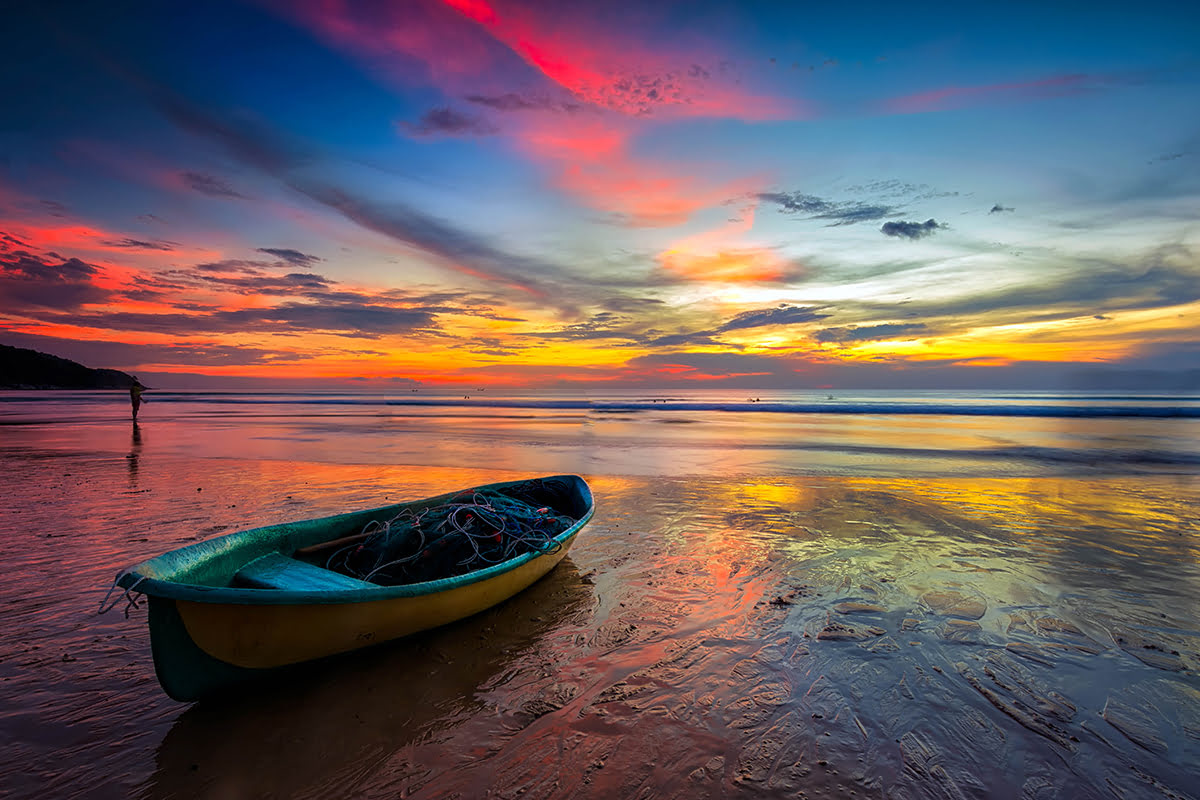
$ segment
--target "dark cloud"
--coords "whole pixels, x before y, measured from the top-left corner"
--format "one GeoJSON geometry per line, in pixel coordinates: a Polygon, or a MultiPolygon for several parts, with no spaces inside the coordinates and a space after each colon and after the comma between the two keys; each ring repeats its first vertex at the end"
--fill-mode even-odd
{"type": "Polygon", "coordinates": [[[887,236],[904,238],[915,240],[930,236],[938,230],[946,228],[945,224],[940,224],[931,218],[922,223],[908,221],[886,222],[879,230],[887,236]]]}
{"type": "Polygon", "coordinates": [[[1034,283],[1007,286],[993,291],[979,291],[957,298],[926,301],[914,296],[901,305],[866,302],[839,304],[839,313],[852,313],[868,319],[903,315],[929,321],[935,319],[953,320],[974,319],[977,325],[980,314],[1001,321],[1005,324],[1088,316],[1123,310],[1179,306],[1200,300],[1200,255],[1187,246],[1172,244],[1161,246],[1127,262],[1093,258],[1081,259],[1053,253],[1034,283]]]}
{"type": "Polygon", "coordinates": [[[165,251],[173,251],[177,247],[178,243],[158,240],[156,241],[147,241],[137,240],[130,238],[125,238],[118,240],[103,241],[103,244],[107,246],[134,249],[165,251]]]}
{"type": "MultiPolygon", "coordinates": [[[[735,330],[774,325],[787,325],[808,322],[828,317],[815,308],[783,305],[775,308],[756,310],[741,313],[715,328],[700,330],[683,330],[667,331],[660,328],[640,328],[635,318],[607,311],[600,312],[581,322],[567,325],[558,330],[530,333],[528,337],[541,339],[582,340],[622,340],[627,343],[650,347],[711,346],[738,347],[719,340],[720,334],[735,330]]],[[[636,308],[638,312],[646,308],[636,308]]]]}
{"type": "Polygon", "coordinates": [[[731,330],[742,329],[772,325],[786,325],[809,322],[825,318],[830,315],[821,313],[817,307],[808,307],[792,306],[784,304],[774,308],[755,310],[740,313],[717,328],[717,332],[726,332],[731,330]]]}
{"type": "Polygon", "coordinates": [[[846,225],[883,219],[897,213],[900,209],[891,205],[858,201],[847,201],[837,202],[799,192],[787,193],[770,192],[757,194],[757,199],[778,205],[782,212],[813,219],[831,220],[831,226],[846,225]]]}
{"type": "Polygon", "coordinates": [[[574,113],[585,109],[583,105],[567,101],[555,100],[543,95],[528,95],[509,92],[499,95],[467,95],[463,99],[469,102],[502,112],[536,111],[548,111],[574,113]]]}
{"type": "Polygon", "coordinates": [[[42,314],[37,317],[45,321],[111,330],[151,332],[185,336],[219,333],[290,333],[319,332],[351,337],[376,338],[382,335],[431,332],[436,329],[436,316],[431,310],[419,308],[401,308],[372,304],[286,302],[272,307],[260,307],[192,314],[174,313],[160,314],[133,312],[42,314]]]}
{"type": "Polygon", "coordinates": [[[827,328],[816,332],[812,337],[817,341],[827,343],[835,342],[842,343],[894,339],[910,334],[923,334],[929,331],[928,326],[923,323],[887,323],[874,325],[827,328]]]}
{"type": "Polygon", "coordinates": [[[15,247],[26,249],[31,248],[30,244],[7,233],[0,233],[0,250],[7,252],[11,251],[15,247]]]}
{"type": "Polygon", "coordinates": [[[142,222],[160,224],[168,224],[166,221],[156,215],[147,213],[145,214],[138,215],[136,219],[142,222]]]}
{"type": "MultiPolygon", "coordinates": [[[[429,215],[415,207],[395,200],[379,203],[348,188],[334,185],[312,177],[311,165],[316,159],[314,155],[262,126],[213,115],[157,87],[148,87],[142,82],[159,108],[177,125],[219,143],[235,158],[279,180],[296,192],[337,212],[362,227],[439,257],[449,266],[482,280],[542,297],[552,297],[551,289],[534,276],[561,272],[559,266],[505,252],[473,234],[429,215]]],[[[562,292],[554,292],[552,296],[561,297],[562,292]]]]}
{"type": "Polygon", "coordinates": [[[97,268],[76,258],[60,259],[34,255],[23,250],[0,255],[0,308],[25,310],[29,307],[67,311],[77,309],[82,305],[106,302],[114,296],[110,290],[95,285],[93,279],[100,274],[97,268]]]}
{"type": "Polygon", "coordinates": [[[847,192],[853,194],[870,194],[887,199],[909,202],[923,201],[932,199],[959,196],[960,192],[940,190],[928,184],[919,184],[893,179],[888,179],[850,186],[846,188],[847,192]]]}
{"type": "Polygon", "coordinates": [[[261,262],[237,259],[222,260],[224,261],[203,263],[194,265],[192,269],[203,272],[229,272],[245,270],[254,272],[259,275],[259,268],[267,266],[267,262],[261,262]]]}
{"type": "Polygon", "coordinates": [[[443,107],[428,110],[417,123],[401,122],[400,126],[411,135],[421,137],[454,136],[485,136],[497,133],[498,129],[484,119],[449,108],[443,107]]]}
{"type": "MultiPolygon", "coordinates": [[[[216,366],[261,364],[274,360],[301,360],[309,356],[243,346],[216,345],[209,343],[192,344],[184,343],[167,345],[157,344],[134,344],[106,341],[83,341],[0,330],[0,340],[9,345],[31,349],[76,361],[94,368],[110,368],[132,370],[143,364],[190,366],[216,366]]],[[[145,381],[145,376],[139,371],[139,375],[145,381]]]]}
{"type": "Polygon", "coordinates": [[[740,349],[740,347],[723,343],[715,339],[713,331],[697,331],[653,336],[642,336],[638,341],[638,345],[662,348],[671,348],[685,346],[718,346],[736,349],[740,349]]]}
{"type": "Polygon", "coordinates": [[[185,170],[178,175],[187,186],[196,191],[209,196],[239,199],[245,199],[245,196],[233,189],[222,180],[214,176],[185,170]]]}
{"type": "Polygon", "coordinates": [[[989,214],[992,214],[1004,212],[1013,212],[1015,209],[1011,207],[1006,207],[999,204],[996,204],[990,209],[989,214]]]}
{"type": "Polygon", "coordinates": [[[42,199],[39,203],[48,210],[51,216],[60,218],[65,216],[66,208],[63,204],[55,201],[42,199]]]}
{"type": "Polygon", "coordinates": [[[248,274],[238,276],[232,275],[201,275],[198,279],[210,284],[215,284],[240,294],[259,294],[292,295],[309,291],[324,291],[332,283],[327,279],[314,273],[290,273],[283,276],[248,274]]]}
{"type": "Polygon", "coordinates": [[[577,340],[618,339],[629,341],[639,340],[639,334],[630,328],[631,318],[606,311],[596,314],[582,322],[570,324],[554,331],[543,331],[526,334],[528,337],[542,339],[577,340]]]}
{"type": "Polygon", "coordinates": [[[426,309],[398,308],[380,305],[307,303],[285,303],[273,308],[257,308],[215,313],[212,317],[219,321],[228,324],[235,330],[296,330],[319,331],[366,338],[431,329],[435,326],[435,315],[426,309]]]}
{"type": "Polygon", "coordinates": [[[264,253],[275,256],[296,266],[305,267],[310,267],[323,260],[316,256],[307,254],[293,249],[283,248],[258,248],[258,252],[264,253]]]}

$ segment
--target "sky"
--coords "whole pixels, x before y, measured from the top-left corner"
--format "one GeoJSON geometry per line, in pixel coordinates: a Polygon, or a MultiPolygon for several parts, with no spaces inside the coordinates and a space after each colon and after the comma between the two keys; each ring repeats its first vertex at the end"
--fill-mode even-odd
{"type": "Polygon", "coordinates": [[[115,3],[37,3],[6,12],[6,55],[0,74],[0,342],[130,372],[158,387],[284,386],[606,392],[637,388],[1048,388],[1092,384],[1200,385],[1200,5],[1171,3],[856,4],[458,0],[115,3]]]}

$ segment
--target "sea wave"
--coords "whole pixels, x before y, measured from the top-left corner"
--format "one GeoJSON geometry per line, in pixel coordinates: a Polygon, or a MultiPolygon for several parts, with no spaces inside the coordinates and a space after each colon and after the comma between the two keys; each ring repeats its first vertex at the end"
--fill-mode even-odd
{"type": "MultiPolygon", "coordinates": [[[[1067,418],[1200,418],[1200,397],[1115,395],[1097,396],[959,396],[947,400],[919,397],[876,399],[782,400],[777,399],[736,401],[677,398],[605,399],[558,397],[441,397],[437,396],[405,397],[370,395],[299,393],[294,394],[256,393],[157,392],[148,395],[148,402],[211,405],[343,406],[354,407],[444,409],[518,409],[565,410],[596,413],[683,412],[706,412],[815,415],[926,415],[1067,418]]],[[[37,405],[67,402],[114,402],[114,393],[70,393],[37,395],[37,405]]],[[[30,402],[35,399],[30,393],[0,394],[0,401],[30,402]]]]}
{"type": "Polygon", "coordinates": [[[1177,399],[1173,405],[1156,404],[1070,403],[999,403],[959,402],[955,403],[918,401],[792,402],[746,401],[736,402],[677,400],[602,401],[582,399],[516,398],[397,398],[294,396],[233,396],[162,395],[157,401],[230,404],[294,404],[332,406],[372,406],[463,409],[468,408],[511,408],[584,411],[599,413],[658,411],[800,414],[913,415],[1096,418],[1137,417],[1166,418],[1200,418],[1200,405],[1177,399]]]}

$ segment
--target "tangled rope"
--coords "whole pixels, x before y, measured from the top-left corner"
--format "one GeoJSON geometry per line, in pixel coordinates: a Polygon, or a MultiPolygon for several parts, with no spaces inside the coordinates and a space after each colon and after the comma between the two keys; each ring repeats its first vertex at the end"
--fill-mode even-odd
{"type": "Polygon", "coordinates": [[[547,497],[556,494],[550,481],[533,481],[503,492],[492,490],[465,492],[440,505],[415,510],[406,508],[387,521],[371,521],[362,531],[368,538],[338,549],[326,561],[326,568],[363,580],[386,586],[423,582],[456,576],[497,564],[530,552],[544,553],[553,551],[560,546],[554,539],[577,521],[546,504],[547,497]]]}

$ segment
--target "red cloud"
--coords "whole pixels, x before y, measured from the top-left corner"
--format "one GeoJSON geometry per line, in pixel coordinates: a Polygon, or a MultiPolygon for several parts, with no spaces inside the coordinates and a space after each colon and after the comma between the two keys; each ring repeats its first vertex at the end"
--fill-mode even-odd
{"type": "Polygon", "coordinates": [[[593,15],[583,16],[576,6],[557,8],[555,17],[526,8],[508,7],[502,12],[484,0],[442,0],[446,4],[474,22],[550,80],[594,106],[632,116],[667,114],[675,116],[708,116],[756,120],[792,117],[797,110],[775,98],[751,94],[738,88],[727,61],[712,52],[692,52],[608,31],[593,15]]]}
{"type": "Polygon", "coordinates": [[[616,214],[636,225],[675,225],[699,210],[754,188],[749,182],[701,180],[714,171],[708,166],[666,164],[637,158],[631,146],[632,137],[651,120],[696,116],[757,120],[794,116],[796,110],[780,100],[743,91],[728,56],[711,48],[653,41],[628,32],[647,28],[630,24],[619,31],[599,17],[603,8],[562,4],[534,9],[482,0],[414,0],[397,7],[379,3],[368,10],[339,0],[312,1],[284,8],[328,41],[403,85],[427,81],[449,94],[486,107],[475,113],[492,115],[491,123],[522,152],[545,165],[552,182],[594,208],[616,214]]]}
{"type": "Polygon", "coordinates": [[[367,9],[346,0],[302,0],[293,3],[276,2],[279,12],[295,18],[334,46],[383,71],[393,80],[406,85],[424,81],[454,92],[480,88],[480,79],[494,75],[511,56],[486,33],[474,25],[465,24],[460,14],[434,0],[414,0],[402,3],[378,3],[367,9]]]}
{"type": "Polygon", "coordinates": [[[579,198],[590,207],[617,215],[630,225],[650,227],[681,224],[697,211],[714,206],[734,196],[754,192],[761,179],[712,179],[714,168],[667,164],[638,157],[631,152],[632,122],[607,115],[586,116],[582,118],[548,114],[529,114],[512,133],[518,149],[546,165],[555,184],[579,198]]]}

